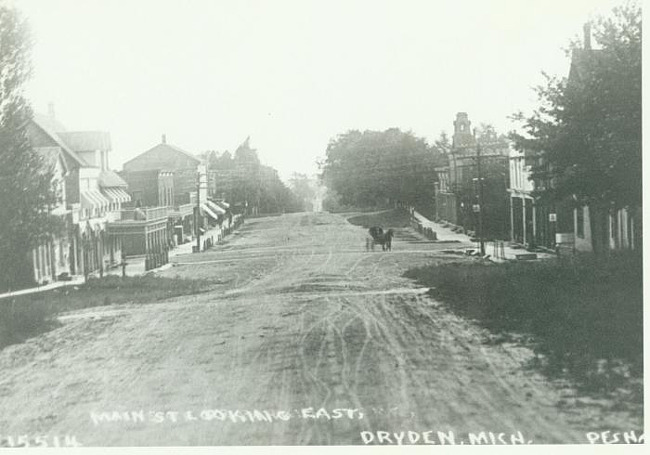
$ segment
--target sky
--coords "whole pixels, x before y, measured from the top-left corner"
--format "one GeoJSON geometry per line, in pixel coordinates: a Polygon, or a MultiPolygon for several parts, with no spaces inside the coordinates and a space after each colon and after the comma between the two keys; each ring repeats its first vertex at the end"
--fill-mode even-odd
{"type": "Polygon", "coordinates": [[[451,133],[456,112],[467,112],[474,126],[488,122],[504,133],[514,128],[508,117],[517,111],[529,112],[536,106],[535,86],[543,82],[542,71],[555,75],[567,75],[569,60],[565,52],[571,39],[582,38],[582,24],[610,11],[623,0],[374,0],[370,1],[350,0],[13,0],[30,22],[34,44],[32,55],[34,75],[27,85],[27,94],[37,112],[47,113],[48,103],[53,102],[57,118],[70,130],[103,130],[111,133],[113,149],[109,165],[119,171],[123,163],[159,143],[164,133],[168,142],[196,154],[207,150],[234,151],[248,136],[263,163],[277,168],[285,181],[294,172],[315,173],[330,140],[349,129],[380,130],[397,127],[433,142],[443,130],[451,133]]]}

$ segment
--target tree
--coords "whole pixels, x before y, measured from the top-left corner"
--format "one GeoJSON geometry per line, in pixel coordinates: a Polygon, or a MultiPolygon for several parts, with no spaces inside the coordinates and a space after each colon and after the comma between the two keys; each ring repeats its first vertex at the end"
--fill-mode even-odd
{"type": "Polygon", "coordinates": [[[321,177],[328,188],[340,196],[341,204],[349,205],[368,206],[383,205],[387,203],[402,202],[415,205],[431,203],[434,195],[436,156],[435,150],[430,148],[424,139],[419,138],[410,132],[403,132],[395,127],[382,132],[351,130],[331,140],[327,148],[326,160],[321,164],[321,177]]]}
{"type": "Polygon", "coordinates": [[[0,0],[0,216],[2,223],[0,230],[0,288],[14,288],[30,284],[30,257],[32,249],[60,233],[62,224],[59,218],[50,213],[60,200],[52,165],[31,147],[26,136],[26,128],[32,116],[31,110],[23,95],[23,85],[31,73],[29,57],[30,41],[27,23],[16,10],[0,0]]]}
{"type": "Polygon", "coordinates": [[[314,179],[310,179],[306,174],[294,173],[289,181],[291,190],[295,196],[301,203],[302,209],[306,211],[313,211],[313,200],[316,196],[316,192],[315,188],[317,183],[314,179]]]}
{"type": "MultiPolygon", "coordinates": [[[[642,128],[641,117],[641,47],[641,8],[633,2],[614,9],[612,17],[602,18],[589,25],[594,28],[594,37],[601,49],[582,48],[577,42],[571,45],[572,63],[568,78],[547,77],[546,85],[536,88],[541,106],[528,117],[518,114],[514,117],[523,122],[524,134],[513,134],[517,148],[534,152],[543,158],[533,167],[533,179],[550,183],[538,194],[543,198],[556,203],[573,197],[577,206],[589,206],[593,233],[602,232],[608,211],[625,207],[634,208],[641,206],[641,184],[642,178],[641,155],[642,148],[641,135],[642,128]]],[[[603,246],[599,235],[592,235],[594,251],[598,252],[603,246]]]]}
{"type": "Polygon", "coordinates": [[[434,142],[434,146],[433,146],[437,153],[441,156],[446,156],[451,152],[452,146],[451,142],[448,135],[445,131],[441,131],[438,139],[434,142]]]}
{"type": "Polygon", "coordinates": [[[220,155],[213,154],[209,156],[210,170],[215,173],[217,191],[232,203],[243,206],[247,203],[247,210],[251,213],[272,213],[300,211],[300,203],[290,190],[279,178],[276,169],[261,164],[256,150],[250,147],[250,138],[247,138],[237,149],[233,156],[227,151],[220,155]]]}

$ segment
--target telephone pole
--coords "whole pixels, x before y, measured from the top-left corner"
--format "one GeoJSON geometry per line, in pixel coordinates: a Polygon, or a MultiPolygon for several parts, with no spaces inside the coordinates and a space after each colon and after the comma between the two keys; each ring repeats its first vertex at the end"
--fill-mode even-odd
{"type": "MultiPolygon", "coordinates": [[[[478,214],[478,234],[480,246],[480,252],[481,256],[485,256],[485,246],[483,232],[483,202],[483,184],[481,164],[481,148],[480,143],[476,139],[476,146],[477,144],[476,153],[477,166],[478,182],[478,203],[479,207],[478,214]]],[[[475,135],[476,138],[476,131],[474,131],[475,135]]]]}
{"type": "Polygon", "coordinates": [[[197,173],[197,190],[196,195],[197,195],[196,199],[197,203],[196,212],[196,251],[197,253],[201,251],[201,244],[200,240],[201,234],[201,209],[200,200],[201,178],[201,173],[199,170],[197,173]]]}

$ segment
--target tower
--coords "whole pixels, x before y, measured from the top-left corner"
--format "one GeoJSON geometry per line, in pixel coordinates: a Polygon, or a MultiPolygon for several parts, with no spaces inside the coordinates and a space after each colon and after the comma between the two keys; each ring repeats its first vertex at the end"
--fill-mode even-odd
{"type": "Polygon", "coordinates": [[[465,112],[460,112],[456,114],[456,119],[454,122],[454,130],[452,146],[455,148],[461,147],[470,146],[474,144],[474,138],[471,129],[471,123],[468,118],[468,114],[465,112]]]}

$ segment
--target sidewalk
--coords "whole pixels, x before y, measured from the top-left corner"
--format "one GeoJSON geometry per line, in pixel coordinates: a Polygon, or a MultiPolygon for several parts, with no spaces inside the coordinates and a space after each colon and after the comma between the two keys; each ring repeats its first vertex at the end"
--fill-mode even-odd
{"type": "Polygon", "coordinates": [[[17,296],[47,291],[50,290],[66,286],[73,286],[80,285],[84,283],[84,276],[73,276],[70,281],[58,281],[45,285],[4,293],[0,294],[0,299],[17,296]]]}
{"type": "MultiPolygon", "coordinates": [[[[0,299],[22,295],[42,292],[66,286],[78,286],[85,282],[84,277],[80,275],[76,275],[69,281],[58,281],[45,285],[0,294],[0,299]]],[[[140,256],[135,256],[127,257],[125,275],[130,277],[143,275],[147,273],[153,273],[165,270],[173,265],[170,262],[162,266],[145,272],[145,255],[140,256]]],[[[176,256],[192,253],[192,249],[196,245],[196,241],[191,241],[184,244],[180,245],[169,251],[169,259],[176,256]]],[[[103,276],[122,276],[122,266],[117,266],[103,271],[103,276]]],[[[202,239],[212,238],[215,246],[219,233],[219,229],[212,229],[207,231],[202,235],[202,239]]],[[[94,277],[98,277],[100,273],[94,272],[88,276],[94,277]]]]}
{"type": "MultiPolygon", "coordinates": [[[[493,241],[485,241],[485,252],[493,262],[500,262],[520,260],[549,259],[558,257],[555,254],[542,252],[529,252],[523,247],[514,246],[507,241],[498,242],[504,247],[496,249],[493,241]]],[[[471,242],[468,235],[452,231],[452,227],[443,227],[443,223],[437,223],[428,219],[416,211],[414,211],[414,218],[425,227],[428,227],[437,233],[437,241],[457,241],[467,244],[468,242],[472,243],[472,247],[464,246],[466,250],[473,250],[478,252],[479,248],[478,242],[471,242]]]]}

